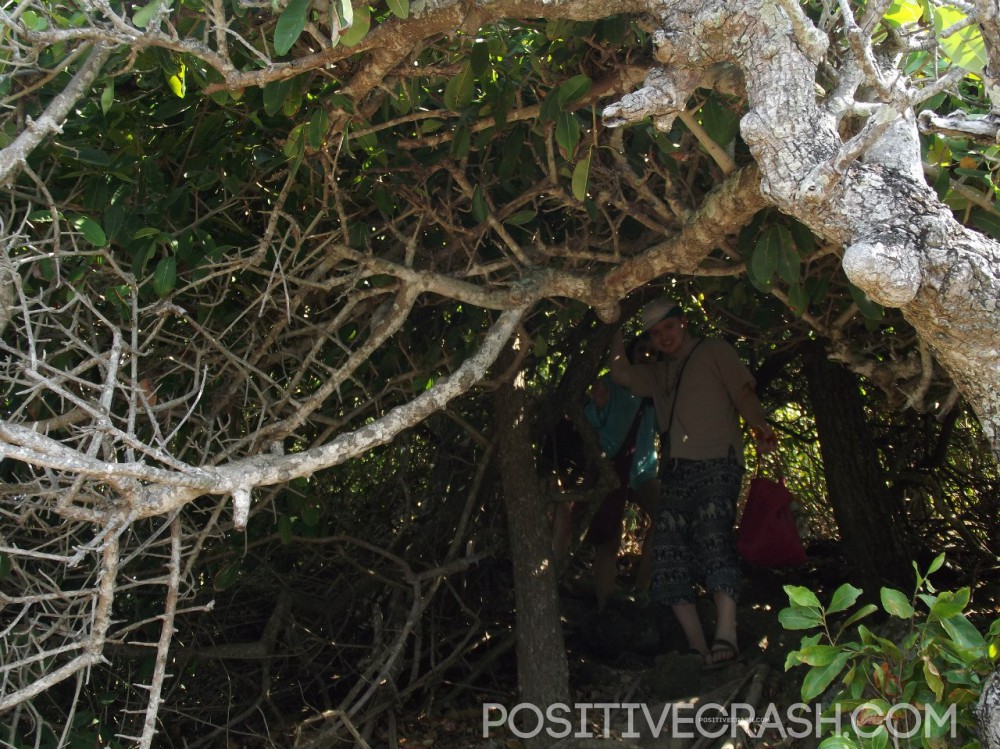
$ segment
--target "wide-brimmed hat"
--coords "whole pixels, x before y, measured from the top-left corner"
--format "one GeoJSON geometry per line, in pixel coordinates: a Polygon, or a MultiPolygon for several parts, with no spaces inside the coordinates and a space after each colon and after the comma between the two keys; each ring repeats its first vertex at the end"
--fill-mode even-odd
{"type": "Polygon", "coordinates": [[[676,301],[668,297],[663,297],[648,304],[643,308],[641,313],[642,323],[642,329],[644,332],[649,330],[658,323],[671,317],[679,317],[684,315],[684,311],[676,301]]]}

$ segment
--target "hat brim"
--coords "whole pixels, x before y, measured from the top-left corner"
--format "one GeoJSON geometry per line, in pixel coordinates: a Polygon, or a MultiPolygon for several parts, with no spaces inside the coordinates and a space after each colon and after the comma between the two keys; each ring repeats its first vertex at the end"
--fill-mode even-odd
{"type": "Polygon", "coordinates": [[[675,305],[660,316],[644,325],[643,332],[648,332],[653,327],[663,321],[672,317],[682,317],[684,313],[682,309],[679,305],[675,305]]]}

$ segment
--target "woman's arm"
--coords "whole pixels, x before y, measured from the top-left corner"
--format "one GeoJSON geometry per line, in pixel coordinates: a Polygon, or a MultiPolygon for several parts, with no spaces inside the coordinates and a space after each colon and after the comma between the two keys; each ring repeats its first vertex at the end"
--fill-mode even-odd
{"type": "Polygon", "coordinates": [[[633,384],[632,379],[632,366],[628,359],[623,337],[620,328],[613,334],[611,345],[609,366],[612,378],[614,382],[620,385],[631,388],[633,384]]]}
{"type": "Polygon", "coordinates": [[[766,414],[760,401],[750,384],[746,383],[740,391],[735,401],[737,410],[751,428],[761,453],[766,454],[774,451],[777,447],[777,436],[774,430],[768,422],[766,414]]]}

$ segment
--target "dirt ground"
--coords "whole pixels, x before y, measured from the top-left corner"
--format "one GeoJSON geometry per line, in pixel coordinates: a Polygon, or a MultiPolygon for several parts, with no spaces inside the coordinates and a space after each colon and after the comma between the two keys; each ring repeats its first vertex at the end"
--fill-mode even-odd
{"type": "MultiPolygon", "coordinates": [[[[828,549],[813,555],[807,565],[787,570],[746,569],[739,610],[740,658],[720,666],[706,667],[697,655],[688,654],[686,643],[671,612],[659,610],[641,597],[620,593],[600,614],[595,610],[587,567],[580,565],[565,574],[560,588],[573,703],[553,719],[539,717],[530,707],[517,708],[513,648],[506,662],[499,662],[489,684],[473,685],[459,704],[443,710],[430,710],[401,722],[394,737],[381,736],[409,749],[468,749],[519,749],[528,745],[525,736],[545,725],[545,736],[554,736],[548,746],[570,749],[601,745],[653,749],[720,749],[724,747],[813,747],[819,742],[811,738],[782,737],[776,729],[751,738],[747,731],[760,731],[750,725],[750,709],[758,718],[771,705],[784,707],[798,702],[803,669],[784,670],[786,653],[798,647],[802,632],[785,632],[778,621],[778,612],[788,604],[783,585],[806,585],[825,600],[843,580],[843,563],[828,549]],[[701,706],[705,708],[701,719],[718,726],[706,731],[693,729],[693,718],[701,706]],[[496,703],[509,713],[507,722],[497,708],[485,714],[485,703],[496,703]]],[[[708,632],[714,624],[711,602],[705,598],[698,605],[708,632]]]]}

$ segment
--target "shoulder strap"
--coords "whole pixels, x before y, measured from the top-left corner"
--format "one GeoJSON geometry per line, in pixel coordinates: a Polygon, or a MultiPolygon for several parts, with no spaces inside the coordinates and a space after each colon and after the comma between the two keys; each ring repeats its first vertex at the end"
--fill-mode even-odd
{"type": "Polygon", "coordinates": [[[681,363],[674,388],[674,393],[669,413],[669,417],[667,427],[664,433],[669,434],[672,425],[673,415],[675,409],[678,396],[685,367],[696,349],[705,339],[701,337],[694,345],[691,350],[681,363]]]}

